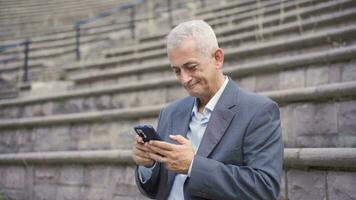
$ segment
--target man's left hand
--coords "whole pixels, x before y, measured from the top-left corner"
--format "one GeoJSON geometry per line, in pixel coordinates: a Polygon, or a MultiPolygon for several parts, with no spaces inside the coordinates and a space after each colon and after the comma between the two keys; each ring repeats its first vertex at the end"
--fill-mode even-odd
{"type": "Polygon", "coordinates": [[[180,135],[170,135],[171,139],[176,141],[180,144],[173,144],[166,142],[162,141],[152,140],[145,145],[155,153],[149,153],[149,156],[154,160],[158,162],[163,163],[168,170],[178,173],[183,174],[188,174],[189,168],[192,161],[194,157],[194,150],[192,145],[190,141],[180,135]]]}

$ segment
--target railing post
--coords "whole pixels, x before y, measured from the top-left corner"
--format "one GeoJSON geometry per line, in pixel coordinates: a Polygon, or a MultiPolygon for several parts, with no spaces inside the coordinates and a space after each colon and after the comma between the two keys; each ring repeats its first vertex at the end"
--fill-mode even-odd
{"type": "Polygon", "coordinates": [[[28,82],[29,78],[28,77],[28,65],[29,53],[29,49],[30,41],[31,40],[27,39],[24,44],[25,45],[24,52],[24,69],[23,82],[28,82]]]}
{"type": "Polygon", "coordinates": [[[130,15],[131,19],[130,24],[131,31],[131,35],[132,39],[135,39],[135,6],[132,6],[131,9],[131,15],[130,13],[131,17],[130,15]]]}
{"type": "Polygon", "coordinates": [[[167,0],[167,10],[169,13],[168,12],[169,16],[169,23],[172,28],[173,26],[173,21],[172,8],[172,4],[171,0],[167,0]]]}
{"type": "Polygon", "coordinates": [[[201,0],[201,7],[204,8],[205,8],[206,4],[206,1],[205,0],[201,0]]]}
{"type": "Polygon", "coordinates": [[[76,54],[76,60],[79,61],[81,57],[80,52],[80,24],[76,24],[75,26],[76,36],[76,50],[75,48],[76,54]]]}

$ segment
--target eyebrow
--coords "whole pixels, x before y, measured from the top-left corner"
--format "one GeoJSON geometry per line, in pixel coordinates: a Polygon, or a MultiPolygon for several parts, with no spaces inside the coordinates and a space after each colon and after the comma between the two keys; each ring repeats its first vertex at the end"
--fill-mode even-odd
{"type": "MultiPolygon", "coordinates": [[[[192,61],[190,61],[182,65],[183,67],[186,66],[184,67],[191,65],[197,64],[199,63],[192,61]]],[[[170,67],[174,69],[175,68],[180,68],[177,66],[172,66],[170,67]]]]}

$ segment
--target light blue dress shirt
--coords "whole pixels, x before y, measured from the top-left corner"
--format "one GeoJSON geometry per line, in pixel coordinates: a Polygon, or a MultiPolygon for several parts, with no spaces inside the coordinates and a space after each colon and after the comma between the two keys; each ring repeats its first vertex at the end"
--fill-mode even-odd
{"type": "MultiPolygon", "coordinates": [[[[227,84],[229,79],[225,75],[225,80],[223,84],[215,94],[210,100],[201,113],[198,112],[197,101],[196,100],[191,113],[191,120],[189,124],[189,128],[187,134],[187,139],[192,143],[195,154],[198,149],[203,136],[207,126],[212,113],[217,103],[227,84]]],[[[180,200],[184,199],[183,187],[184,181],[185,183],[186,178],[190,176],[193,164],[193,160],[192,162],[187,175],[183,174],[176,174],[171,191],[168,197],[168,200],[180,200]]],[[[139,173],[140,182],[145,183],[150,178],[152,174],[152,170],[155,165],[153,167],[149,168],[140,165],[138,169],[139,173]]]]}

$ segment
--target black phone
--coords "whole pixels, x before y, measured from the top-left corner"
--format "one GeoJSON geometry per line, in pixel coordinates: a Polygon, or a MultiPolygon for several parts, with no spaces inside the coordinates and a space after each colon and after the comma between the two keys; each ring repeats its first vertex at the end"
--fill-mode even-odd
{"type": "Polygon", "coordinates": [[[159,135],[154,128],[150,125],[138,125],[134,127],[135,132],[142,138],[144,142],[147,142],[151,140],[157,140],[162,141],[161,137],[159,135]]]}

